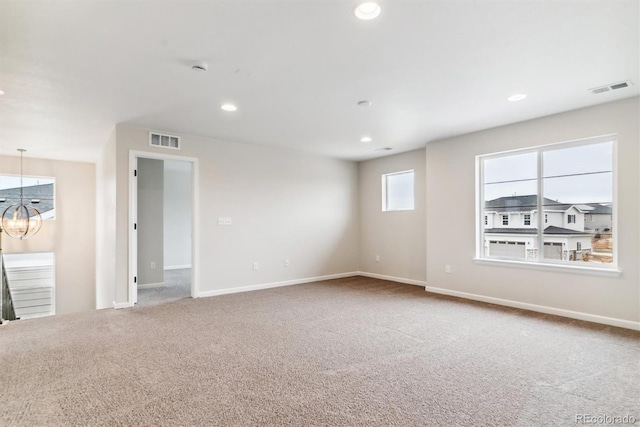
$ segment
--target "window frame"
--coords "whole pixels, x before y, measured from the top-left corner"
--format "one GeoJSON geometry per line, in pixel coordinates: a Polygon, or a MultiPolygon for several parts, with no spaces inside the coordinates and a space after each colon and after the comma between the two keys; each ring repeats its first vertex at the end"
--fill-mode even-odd
{"type": "Polygon", "coordinates": [[[410,169],[408,170],[399,171],[397,172],[385,173],[381,175],[381,179],[382,183],[381,187],[382,193],[382,212],[396,212],[415,211],[415,169],[410,169]],[[411,208],[397,209],[389,209],[388,207],[389,203],[387,178],[391,176],[403,175],[404,174],[408,174],[411,173],[413,179],[412,206],[411,208]]]}
{"type": "MultiPolygon", "coordinates": [[[[476,253],[473,259],[477,263],[491,265],[503,265],[508,264],[509,266],[542,270],[575,272],[581,274],[590,274],[610,276],[619,276],[621,272],[619,269],[618,234],[618,147],[617,134],[609,134],[594,137],[540,145],[526,148],[476,155],[476,253]],[[484,213],[484,160],[501,157],[505,157],[529,153],[537,153],[537,213],[542,212],[543,186],[543,153],[556,150],[602,143],[610,142],[612,146],[612,205],[613,209],[612,218],[612,254],[613,260],[612,264],[585,265],[567,261],[547,259],[540,256],[540,251],[536,260],[526,260],[509,258],[491,257],[484,256],[484,228],[482,220],[484,213]]],[[[539,247],[544,249],[544,224],[548,223],[546,214],[536,216],[534,223],[538,230],[537,237],[539,247]]]]}

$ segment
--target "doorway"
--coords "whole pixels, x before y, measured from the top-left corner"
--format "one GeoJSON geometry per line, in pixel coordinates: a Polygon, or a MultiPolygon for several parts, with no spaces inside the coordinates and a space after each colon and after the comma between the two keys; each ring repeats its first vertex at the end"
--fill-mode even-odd
{"type": "Polygon", "coordinates": [[[131,173],[130,184],[129,305],[152,305],[188,297],[197,297],[198,291],[197,274],[197,245],[196,238],[198,234],[197,197],[197,159],[153,153],[131,151],[130,156],[131,173]]]}

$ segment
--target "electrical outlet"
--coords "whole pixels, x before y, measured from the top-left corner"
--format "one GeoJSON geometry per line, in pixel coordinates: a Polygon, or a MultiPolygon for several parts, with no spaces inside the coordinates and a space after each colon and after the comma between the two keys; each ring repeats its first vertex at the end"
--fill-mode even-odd
{"type": "Polygon", "coordinates": [[[156,262],[151,262],[150,264],[150,268],[153,269],[157,268],[156,267],[156,262]]]}
{"type": "Polygon", "coordinates": [[[258,262],[254,262],[253,265],[253,269],[254,271],[258,271],[259,270],[259,266],[258,262]]]}
{"type": "Polygon", "coordinates": [[[451,265],[445,265],[445,273],[450,274],[451,274],[451,265]]]}
{"type": "Polygon", "coordinates": [[[375,258],[376,262],[380,262],[380,255],[376,255],[375,258]]]}
{"type": "Polygon", "coordinates": [[[285,259],[284,262],[284,267],[289,267],[290,265],[290,261],[289,259],[285,259]]]}

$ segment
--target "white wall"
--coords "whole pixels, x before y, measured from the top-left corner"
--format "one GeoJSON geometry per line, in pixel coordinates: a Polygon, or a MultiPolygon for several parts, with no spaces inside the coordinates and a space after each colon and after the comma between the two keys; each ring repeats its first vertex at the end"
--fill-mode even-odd
{"type": "Polygon", "coordinates": [[[191,162],[170,161],[164,160],[164,269],[190,268],[191,264],[191,162]]]}
{"type": "Polygon", "coordinates": [[[301,154],[294,151],[220,141],[182,134],[182,150],[176,151],[148,146],[148,130],[123,126],[117,126],[117,167],[116,302],[127,302],[128,212],[128,172],[129,150],[141,150],[199,158],[200,242],[201,262],[199,266],[200,292],[239,288],[245,286],[357,271],[358,267],[358,233],[357,164],[350,162],[301,154]],[[232,217],[232,226],[217,226],[217,217],[232,217]],[[284,259],[290,259],[291,267],[283,267],[284,259]],[[259,271],[253,271],[252,263],[259,262],[259,271]]]}
{"type": "Polygon", "coordinates": [[[425,259],[425,150],[422,149],[359,163],[360,234],[360,270],[365,272],[424,282],[426,278],[425,259]],[[382,212],[381,175],[389,173],[410,170],[415,170],[415,211],[400,211],[382,212]],[[380,261],[376,262],[376,255],[380,255],[380,261]]]}
{"type": "Polygon", "coordinates": [[[115,232],[116,226],[116,133],[115,126],[96,165],[96,225],[96,308],[101,309],[113,306],[115,298],[116,240],[115,232]]]}
{"type": "Polygon", "coordinates": [[[164,282],[163,254],[164,237],[163,239],[164,221],[164,165],[162,160],[139,158],[137,170],[137,261],[137,281],[138,285],[151,284],[159,284],[164,282]]]}
{"type": "Polygon", "coordinates": [[[463,292],[633,322],[640,321],[639,223],[640,201],[640,151],[639,138],[640,118],[639,97],[629,99],[429,143],[426,150],[427,216],[427,285],[449,291],[463,292]],[[618,133],[618,264],[622,274],[618,277],[607,277],[477,264],[473,260],[475,253],[475,156],[508,150],[603,135],[618,133]],[[444,273],[446,264],[453,266],[451,274],[444,273]]]}
{"type": "MultiPolygon", "coordinates": [[[[55,177],[55,205],[56,215],[55,220],[44,221],[41,230],[28,240],[18,240],[3,235],[3,252],[8,253],[41,252],[51,252],[55,253],[56,314],[62,314],[90,310],[95,308],[96,219],[96,164],[87,163],[40,159],[24,157],[24,175],[55,177]]],[[[20,157],[0,156],[0,169],[7,174],[20,175],[20,157]]]]}

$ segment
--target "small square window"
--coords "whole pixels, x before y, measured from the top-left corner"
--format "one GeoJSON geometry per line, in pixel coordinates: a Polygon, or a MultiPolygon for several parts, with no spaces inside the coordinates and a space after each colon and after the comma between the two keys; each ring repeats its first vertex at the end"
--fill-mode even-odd
{"type": "Polygon", "coordinates": [[[382,211],[391,211],[414,210],[414,170],[386,174],[382,175],[382,211]]]}
{"type": "Polygon", "coordinates": [[[488,217],[486,214],[484,217],[484,224],[485,226],[488,225],[488,217]]]}
{"type": "Polygon", "coordinates": [[[525,214],[524,217],[524,225],[531,225],[531,215],[529,214],[525,214]]]}
{"type": "Polygon", "coordinates": [[[509,216],[507,215],[502,215],[502,225],[509,225],[509,216]]]}

